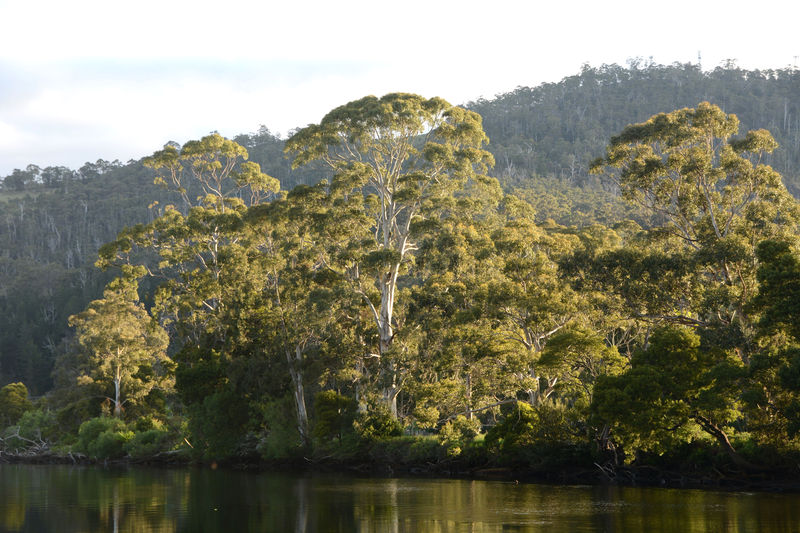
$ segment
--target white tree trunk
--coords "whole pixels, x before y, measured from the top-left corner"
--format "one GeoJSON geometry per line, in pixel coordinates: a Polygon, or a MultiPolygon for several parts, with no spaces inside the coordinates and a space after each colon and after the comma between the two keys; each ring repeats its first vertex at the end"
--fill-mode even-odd
{"type": "MultiPolygon", "coordinates": [[[[114,387],[115,386],[114,410],[113,412],[115,417],[120,418],[122,415],[121,390],[121,365],[118,361],[115,367],[114,387]]],[[[120,355],[120,351],[118,348],[117,357],[119,361],[120,355]]]]}
{"type": "Polygon", "coordinates": [[[308,444],[310,440],[309,424],[304,392],[303,378],[302,371],[300,367],[302,360],[302,347],[299,345],[295,347],[295,353],[293,354],[288,350],[286,350],[286,355],[293,387],[293,395],[295,404],[297,421],[297,427],[303,443],[308,444]]]}

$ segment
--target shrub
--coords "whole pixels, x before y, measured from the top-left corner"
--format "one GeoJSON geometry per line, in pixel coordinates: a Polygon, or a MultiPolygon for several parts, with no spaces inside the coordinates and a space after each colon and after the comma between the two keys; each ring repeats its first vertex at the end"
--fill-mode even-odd
{"type": "Polygon", "coordinates": [[[38,441],[51,442],[57,435],[58,431],[55,413],[49,410],[35,409],[37,410],[28,411],[22,415],[18,422],[19,430],[19,434],[27,439],[38,441]]]}
{"type": "Polygon", "coordinates": [[[95,442],[91,443],[88,451],[90,456],[100,459],[117,458],[125,455],[126,444],[133,439],[134,435],[133,431],[127,430],[121,430],[119,431],[105,431],[99,435],[95,442]]]}
{"type": "Polygon", "coordinates": [[[81,424],[78,434],[78,441],[75,448],[89,456],[102,459],[124,456],[124,446],[126,442],[133,438],[133,432],[128,430],[124,422],[120,419],[109,417],[96,417],[81,424]]]}
{"type": "Polygon", "coordinates": [[[478,435],[480,431],[480,421],[477,419],[468,419],[463,415],[459,415],[454,419],[449,421],[442,427],[439,433],[439,441],[444,448],[449,457],[456,457],[460,455],[464,447],[478,435]]]}
{"type": "Polygon", "coordinates": [[[400,422],[392,416],[388,408],[383,403],[376,403],[368,407],[367,411],[358,414],[353,424],[359,436],[364,440],[371,441],[389,437],[402,435],[402,426],[400,422]]]}
{"type": "Polygon", "coordinates": [[[370,459],[377,464],[391,464],[395,465],[408,464],[414,465],[437,462],[440,457],[441,447],[436,439],[431,437],[421,437],[403,436],[380,439],[370,443],[368,452],[370,459]]]}
{"type": "Polygon", "coordinates": [[[151,429],[134,434],[132,438],[124,443],[124,450],[133,457],[140,458],[152,457],[160,452],[168,450],[172,448],[173,444],[170,432],[162,429],[151,429]]]}
{"type": "Polygon", "coordinates": [[[315,417],[312,435],[315,440],[323,444],[335,439],[341,443],[344,435],[353,432],[353,423],[356,413],[356,401],[333,390],[326,390],[316,394],[314,403],[315,417]]]}
{"type": "Polygon", "coordinates": [[[549,466],[577,464],[590,458],[588,444],[575,439],[570,426],[571,422],[568,410],[562,405],[549,403],[532,406],[523,402],[518,402],[514,410],[509,413],[502,422],[489,430],[484,441],[487,452],[495,456],[503,463],[525,463],[530,465],[549,466]]]}

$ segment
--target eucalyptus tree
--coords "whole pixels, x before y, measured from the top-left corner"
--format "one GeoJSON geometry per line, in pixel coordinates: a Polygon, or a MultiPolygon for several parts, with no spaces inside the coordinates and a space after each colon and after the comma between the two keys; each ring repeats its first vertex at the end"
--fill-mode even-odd
{"type": "Polygon", "coordinates": [[[230,198],[238,198],[250,205],[261,203],[279,189],[279,181],[263,173],[257,163],[248,161],[248,152],[243,146],[218,134],[214,133],[199,140],[188,141],[182,148],[170,142],[163,149],[144,159],[143,164],[157,172],[155,183],[172,190],[180,195],[186,209],[201,203],[208,203],[209,199],[213,199],[212,204],[219,210],[224,212],[228,204],[224,200],[230,198]],[[195,199],[191,195],[192,190],[201,193],[195,199]]]}
{"type": "Polygon", "coordinates": [[[149,275],[161,281],[157,299],[162,321],[171,326],[184,342],[197,342],[206,335],[216,335],[221,342],[225,336],[215,318],[222,304],[220,285],[226,248],[239,245],[242,238],[242,218],[249,202],[260,202],[276,194],[279,188],[277,180],[261,172],[257,164],[246,161],[248,154],[243,147],[214,133],[198,141],[187,142],[182,148],[169,144],[143,162],[156,171],[155,181],[178,194],[184,207],[152,205],[159,215],[149,224],[124,229],[116,240],[100,247],[98,265],[102,267],[145,260],[149,275]],[[148,251],[157,253],[157,262],[147,258],[148,251]],[[192,199],[191,190],[203,193],[192,199]],[[136,251],[145,251],[144,256],[134,257],[136,251]]]}
{"type": "Polygon", "coordinates": [[[414,417],[419,425],[431,425],[463,415],[470,419],[514,398],[514,391],[506,357],[514,351],[510,344],[493,325],[493,319],[486,306],[491,284],[498,283],[502,262],[497,256],[491,234],[499,221],[495,211],[502,192],[496,187],[470,188],[458,201],[459,209],[439,223],[435,232],[430,232],[421,239],[415,259],[415,272],[422,282],[410,289],[406,325],[417,334],[415,363],[411,368],[408,388],[414,403],[414,417]]]}
{"type": "Polygon", "coordinates": [[[628,126],[610,141],[604,158],[595,161],[592,168],[598,172],[606,170],[618,186],[623,198],[640,205],[652,213],[661,231],[671,234],[681,242],[683,251],[702,274],[702,296],[692,316],[676,317],[682,321],[695,319],[701,325],[716,321],[727,326],[737,323],[742,330],[751,326],[746,313],[746,302],[755,295],[755,247],[759,241],[793,231],[798,220],[797,205],[785,189],[779,174],[762,161],[778,146],[767,130],[750,131],[741,139],[732,138],[738,133],[739,121],[735,115],[725,113],[717,106],[704,102],[693,109],[688,108],[655,115],[645,122],[628,126]]]}
{"type": "Polygon", "coordinates": [[[306,397],[307,372],[316,366],[309,355],[319,352],[332,330],[347,322],[346,313],[341,310],[347,307],[347,298],[341,298],[340,278],[326,268],[328,243],[334,231],[326,231],[325,226],[330,223],[327,184],[323,182],[314,187],[298,185],[284,198],[250,209],[246,217],[251,251],[250,268],[258,271],[259,285],[250,288],[260,294],[255,317],[261,322],[261,334],[256,341],[266,344],[268,349],[284,355],[290,379],[298,431],[303,442],[309,445],[311,436],[306,397]]]}
{"type": "Polygon", "coordinates": [[[286,151],[294,155],[294,168],[319,159],[333,171],[331,189],[363,194],[363,211],[372,221],[371,230],[363,235],[364,251],[339,268],[370,309],[378,337],[376,358],[380,358],[384,377],[383,396],[393,415],[397,415],[397,396],[402,386],[402,380],[392,348],[397,335],[395,318],[398,278],[409,263],[416,246],[415,235],[425,227],[425,223],[452,206],[452,194],[468,181],[478,179],[493,162],[492,156],[481,147],[487,142],[478,114],[449,104],[441,98],[426,99],[414,94],[392,93],[379,98],[370,96],[348,103],[329,112],[319,123],[299,130],[286,142],[286,151]]]}
{"type": "Polygon", "coordinates": [[[619,375],[602,376],[595,387],[592,411],[599,421],[610,424],[616,439],[624,445],[628,453],[640,450],[662,453],[678,443],[689,441],[699,429],[715,439],[726,454],[739,466],[752,467],[735,449],[730,438],[730,426],[742,416],[740,400],[741,381],[746,375],[742,362],[731,353],[715,348],[702,347],[699,336],[687,326],[672,325],[658,328],[653,332],[649,346],[636,352],[628,369],[619,375]]]}
{"type": "Polygon", "coordinates": [[[577,237],[535,223],[533,213],[528,203],[513,197],[506,197],[503,208],[505,222],[491,234],[499,261],[499,276],[489,285],[487,296],[489,311],[493,319],[493,327],[516,346],[516,357],[510,359],[509,371],[515,376],[518,390],[525,394],[529,403],[534,405],[551,397],[560,378],[557,373],[548,373],[537,363],[549,339],[576,319],[581,312],[581,300],[559,272],[558,260],[571,251],[577,242],[577,237]]]}
{"type": "Polygon", "coordinates": [[[224,435],[238,435],[248,423],[246,387],[269,378],[257,372],[240,370],[255,362],[233,361],[248,348],[240,332],[245,331],[251,312],[247,296],[260,289],[257,269],[251,269],[251,247],[243,219],[249,204],[276,195],[279,183],[259,170],[258,165],[246,161],[248,154],[244,148],[218,135],[211,135],[180,147],[169,145],[144,161],[156,171],[156,182],[166,186],[178,195],[182,205],[152,205],[155,216],[152,222],[123,229],[115,240],[101,247],[97,264],[102,267],[132,264],[144,266],[145,275],[156,286],[153,311],[171,336],[171,349],[177,362],[176,385],[191,414],[190,429],[211,449],[223,454],[231,452],[236,440],[224,435]]]}
{"type": "Polygon", "coordinates": [[[98,384],[112,404],[114,416],[121,417],[124,405],[129,402],[140,402],[155,388],[170,389],[173,381],[173,362],[167,357],[168,335],[148,313],[139,301],[136,280],[123,276],[110,283],[105,291],[102,299],[92,301],[86,310],[69,318],[69,325],[75,328],[77,341],[85,349],[87,356],[78,380],[78,385],[98,384]]]}

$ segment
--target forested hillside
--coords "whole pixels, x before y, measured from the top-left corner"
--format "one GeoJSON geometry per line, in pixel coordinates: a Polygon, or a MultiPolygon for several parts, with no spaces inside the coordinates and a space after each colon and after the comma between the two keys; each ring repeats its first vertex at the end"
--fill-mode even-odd
{"type": "Polygon", "coordinates": [[[491,140],[490,148],[497,161],[495,174],[513,184],[524,186],[531,176],[552,176],[572,184],[582,184],[591,179],[588,175],[590,161],[601,155],[608,139],[629,124],[642,121],[657,113],[694,106],[703,101],[711,102],[740,119],[743,130],[764,128],[770,131],[780,146],[766,161],[784,176],[790,189],[796,194],[800,189],[800,72],[794,69],[762,71],[749,71],[730,66],[702,72],[696,64],[661,65],[632,62],[630,66],[608,65],[584,68],[581,73],[554,83],[546,83],[536,87],[521,87],[492,99],[470,103],[467,107],[483,115],[485,129],[491,140]]]}
{"type": "Polygon", "coordinates": [[[3,328],[0,337],[0,386],[0,412],[12,432],[3,442],[34,442],[30,430],[98,457],[173,449],[187,443],[198,458],[358,456],[366,445],[403,432],[437,434],[418,457],[458,458],[468,448],[485,462],[579,461],[620,461],[700,450],[738,468],[755,469],[756,450],[775,450],[775,465],[799,452],[800,402],[797,312],[799,206],[784,184],[799,166],[795,71],[760,73],[721,68],[706,74],[691,66],[588,67],[578,76],[460,108],[438,99],[400,93],[351,101],[283,140],[266,130],[228,140],[217,134],[163,148],[137,162],[88,164],[78,170],[29,166],[4,179],[0,230],[3,328]]]}

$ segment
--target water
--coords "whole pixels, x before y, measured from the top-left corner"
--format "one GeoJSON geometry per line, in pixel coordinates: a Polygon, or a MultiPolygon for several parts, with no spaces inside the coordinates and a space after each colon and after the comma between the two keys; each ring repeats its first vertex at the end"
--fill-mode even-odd
{"type": "Polygon", "coordinates": [[[473,532],[709,532],[800,532],[800,494],[743,493],[616,487],[558,486],[461,480],[355,478],[338,475],[296,475],[201,469],[107,469],[92,467],[0,465],[0,532],[262,532],[473,532]]]}

